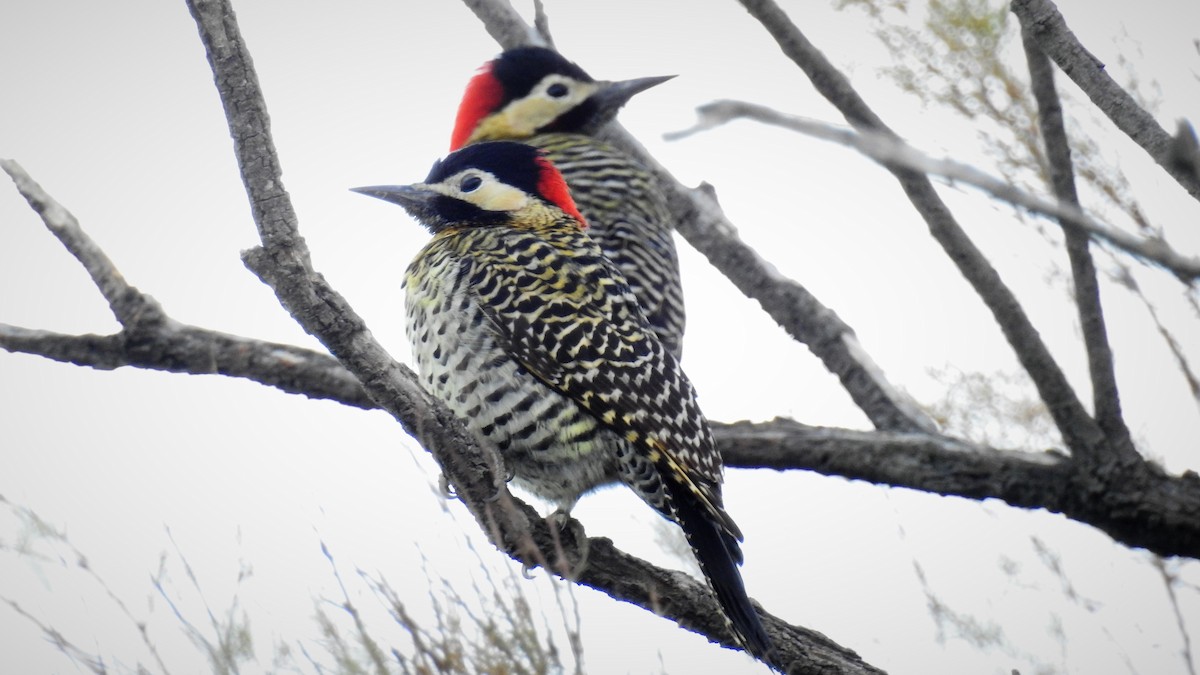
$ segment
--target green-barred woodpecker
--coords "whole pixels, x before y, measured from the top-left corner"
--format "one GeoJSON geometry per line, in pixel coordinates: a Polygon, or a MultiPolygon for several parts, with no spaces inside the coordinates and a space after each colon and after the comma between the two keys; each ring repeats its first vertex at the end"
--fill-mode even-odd
{"type": "Polygon", "coordinates": [[[487,142],[468,146],[437,162],[424,182],[411,185],[356,188],[358,192],[398,204],[432,232],[433,238],[417,255],[405,273],[407,332],[424,387],[442,400],[480,437],[497,448],[518,485],[568,511],[582,494],[605,484],[624,483],[655,510],[681,527],[740,644],[760,659],[770,659],[771,643],[745,591],[740,572],[742,535],[721,502],[722,463],[708,424],[697,403],[695,391],[676,359],[651,328],[623,275],[585,231],[586,224],[561,175],[539,149],[515,142],[487,142]]]}
{"type": "Polygon", "coordinates": [[[681,355],[685,316],[677,253],[673,238],[674,220],[652,174],[630,155],[593,136],[632,96],[673,77],[651,77],[620,81],[597,81],[553,50],[536,47],[511,48],[483,66],[468,84],[457,115],[449,150],[480,141],[511,140],[539,147],[563,174],[579,209],[590,225],[589,233],[624,274],[657,336],[678,359],[681,355]]]}

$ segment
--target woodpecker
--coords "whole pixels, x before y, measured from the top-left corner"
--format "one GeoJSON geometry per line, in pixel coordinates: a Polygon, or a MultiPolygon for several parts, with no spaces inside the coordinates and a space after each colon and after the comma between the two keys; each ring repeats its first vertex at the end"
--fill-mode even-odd
{"type": "Polygon", "coordinates": [[[422,184],[357,188],[353,190],[400,205],[434,235],[409,266],[404,277],[407,333],[424,387],[447,404],[479,438],[497,449],[517,484],[568,512],[581,495],[603,485],[621,483],[682,529],[741,646],[760,659],[768,659],[772,645],[745,591],[740,572],[742,534],[721,503],[722,462],[693,388],[677,361],[651,328],[622,274],[585,232],[586,224],[562,176],[539,149],[515,142],[488,142],[468,146],[437,162],[422,184]]]}
{"type": "Polygon", "coordinates": [[[541,148],[565,177],[573,197],[590,227],[589,234],[624,274],[657,336],[677,358],[681,357],[685,316],[677,253],[672,235],[674,225],[667,203],[652,174],[633,157],[593,135],[633,96],[674,76],[652,77],[621,81],[597,81],[553,50],[537,47],[509,49],[484,65],[468,84],[459,108],[450,143],[451,152],[471,143],[493,140],[514,140],[541,148]]]}

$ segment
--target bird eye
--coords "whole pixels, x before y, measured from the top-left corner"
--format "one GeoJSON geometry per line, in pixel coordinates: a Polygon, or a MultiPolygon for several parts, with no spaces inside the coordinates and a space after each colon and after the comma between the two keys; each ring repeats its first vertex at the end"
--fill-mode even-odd
{"type": "Polygon", "coordinates": [[[567,95],[568,91],[568,87],[562,83],[554,83],[548,87],[547,92],[548,95],[554,98],[561,98],[567,95]]]}
{"type": "Polygon", "coordinates": [[[479,188],[483,180],[478,176],[472,175],[463,178],[460,184],[460,191],[467,193],[472,192],[479,188]]]}

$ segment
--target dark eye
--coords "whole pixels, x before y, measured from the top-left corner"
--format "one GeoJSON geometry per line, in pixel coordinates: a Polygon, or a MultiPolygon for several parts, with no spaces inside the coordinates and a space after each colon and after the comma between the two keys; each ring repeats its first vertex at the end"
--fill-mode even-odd
{"type": "Polygon", "coordinates": [[[483,180],[478,176],[471,175],[463,178],[460,184],[460,190],[467,193],[472,192],[479,188],[483,180]]]}
{"type": "Polygon", "coordinates": [[[548,95],[554,98],[560,98],[566,96],[568,92],[568,87],[562,83],[554,83],[548,87],[547,92],[548,95]]]}

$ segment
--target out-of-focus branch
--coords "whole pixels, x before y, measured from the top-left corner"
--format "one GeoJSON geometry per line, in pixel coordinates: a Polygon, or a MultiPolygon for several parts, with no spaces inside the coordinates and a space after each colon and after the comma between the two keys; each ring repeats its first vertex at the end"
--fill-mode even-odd
{"type": "Polygon", "coordinates": [[[945,178],[953,183],[964,183],[980,189],[997,198],[1036,213],[1057,218],[1067,231],[1083,232],[1104,240],[1140,258],[1157,263],[1182,279],[1189,280],[1200,279],[1200,258],[1187,257],[1174,250],[1162,240],[1148,239],[1131,234],[1089,216],[1075,203],[1050,201],[1024,191],[1010,183],[969,165],[949,159],[934,159],[894,136],[869,130],[857,131],[831,125],[815,120],[783,113],[763,106],[741,101],[721,100],[698,107],[699,122],[690,129],[663,135],[669,140],[676,140],[717,127],[737,119],[750,119],[848,146],[885,165],[897,165],[916,171],[945,178]]]}
{"type": "MultiPolygon", "coordinates": [[[[1177,120],[1177,127],[1168,150],[1168,161],[1181,172],[1193,176],[1200,183],[1200,142],[1192,125],[1186,120],[1177,120]]],[[[1200,45],[1200,39],[1196,42],[1200,45]]]]}
{"type": "MultiPolygon", "coordinates": [[[[1030,376],[1072,453],[1078,456],[1097,456],[1104,441],[1103,432],[1087,412],[1011,290],[1005,285],[992,265],[961,228],[926,175],[900,166],[888,165],[917,210],[925,220],[931,233],[989,309],[1023,367],[1030,376]]],[[[896,136],[858,94],[843,73],[834,67],[772,0],[740,0],[747,11],[764,26],[787,56],[807,75],[816,89],[832,103],[855,128],[896,136]]]]}
{"type": "MultiPolygon", "coordinates": [[[[1116,451],[1130,457],[1138,457],[1122,415],[1112,353],[1108,339],[1095,266],[1089,248],[1089,240],[1082,232],[1068,229],[1065,234],[1066,246],[1072,270],[1073,289],[1088,360],[1093,392],[1093,406],[1097,420],[1116,451]]],[[[1060,203],[1071,209],[1079,209],[1070,149],[1063,119],[1061,102],[1057,93],[1051,63],[1029,31],[1022,26],[1022,39],[1031,77],[1031,86],[1038,108],[1038,120],[1046,151],[1052,187],[1060,203]]]]}
{"type": "Polygon", "coordinates": [[[1104,65],[1079,42],[1054,4],[1048,0],[1013,0],[1010,6],[1039,48],[1057,64],[1113,123],[1139,145],[1195,198],[1200,200],[1200,175],[1187,170],[1172,160],[1172,137],[1119,85],[1105,72],[1104,65]]]}
{"type": "Polygon", "coordinates": [[[526,45],[547,47],[551,46],[536,28],[528,24],[512,6],[509,0],[463,0],[464,4],[474,13],[491,36],[505,49],[526,45]]]}

